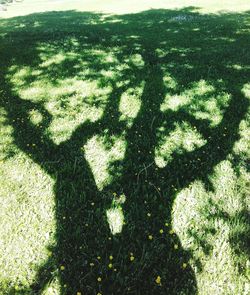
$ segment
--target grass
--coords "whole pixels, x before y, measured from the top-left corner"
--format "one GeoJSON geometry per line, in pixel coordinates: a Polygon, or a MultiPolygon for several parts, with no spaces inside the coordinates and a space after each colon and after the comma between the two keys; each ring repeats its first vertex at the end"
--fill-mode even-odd
{"type": "Polygon", "coordinates": [[[191,6],[197,8],[202,13],[217,13],[221,11],[243,12],[249,10],[249,4],[247,0],[223,0],[219,1],[213,0],[208,1],[204,0],[173,0],[169,1],[161,0],[156,0],[152,1],[148,0],[141,0],[137,2],[133,2],[130,0],[105,0],[107,1],[99,0],[59,0],[53,1],[49,0],[18,0],[17,3],[14,2],[7,6],[7,11],[3,13],[3,17],[10,17],[30,14],[35,12],[56,11],[78,10],[84,12],[101,12],[107,14],[120,14],[136,13],[152,9],[180,9],[191,6]],[[22,4],[19,3],[22,1],[22,4]]]}
{"type": "Polygon", "coordinates": [[[249,76],[249,13],[236,11],[213,14],[189,7],[176,9],[154,9],[142,12],[115,15],[68,10],[57,12],[44,12],[0,19],[0,116],[1,120],[0,139],[0,200],[1,204],[0,221],[0,294],[160,294],[249,294],[250,265],[249,252],[249,153],[250,149],[249,106],[250,91],[249,76]]]}

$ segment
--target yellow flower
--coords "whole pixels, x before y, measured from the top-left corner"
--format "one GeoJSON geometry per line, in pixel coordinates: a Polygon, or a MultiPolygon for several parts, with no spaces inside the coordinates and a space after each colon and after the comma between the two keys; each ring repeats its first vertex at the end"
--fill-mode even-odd
{"type": "Polygon", "coordinates": [[[164,230],[163,232],[163,229],[160,229],[159,233],[160,231],[160,234],[163,234],[164,230]]]}
{"type": "Polygon", "coordinates": [[[134,256],[130,256],[130,261],[134,261],[135,257],[134,256]]]}
{"type": "Polygon", "coordinates": [[[178,245],[176,243],[174,246],[174,249],[178,249],[178,245]]]}
{"type": "Polygon", "coordinates": [[[65,270],[65,266],[61,265],[60,268],[62,271],[65,270]]]}
{"type": "Polygon", "coordinates": [[[169,232],[169,234],[174,234],[174,230],[172,228],[169,232]]]}
{"type": "Polygon", "coordinates": [[[147,213],[147,216],[150,217],[151,215],[151,213],[147,213]]]}
{"type": "Polygon", "coordinates": [[[165,223],[166,228],[169,224],[167,223],[165,223]]]}
{"type": "Polygon", "coordinates": [[[183,268],[184,270],[187,266],[186,262],[185,264],[184,262],[182,266],[183,268]]]}
{"type": "Polygon", "coordinates": [[[110,269],[114,266],[112,264],[111,262],[108,266],[110,269]]]}
{"type": "Polygon", "coordinates": [[[98,295],[102,295],[99,291],[97,294],[98,295]]]}
{"type": "Polygon", "coordinates": [[[67,284],[64,284],[63,287],[66,288],[67,286],[67,284]]]}
{"type": "Polygon", "coordinates": [[[17,291],[19,290],[19,286],[16,285],[15,288],[16,292],[17,291]]]}
{"type": "Polygon", "coordinates": [[[151,236],[150,234],[148,237],[149,240],[152,240],[153,238],[152,234],[151,236]]]}
{"type": "Polygon", "coordinates": [[[90,266],[93,267],[94,265],[94,263],[90,263],[90,266]]]}
{"type": "Polygon", "coordinates": [[[81,292],[77,292],[77,295],[81,295],[82,293],[81,292]]]}
{"type": "Polygon", "coordinates": [[[111,254],[109,257],[110,260],[113,260],[113,256],[111,254]]]}
{"type": "Polygon", "coordinates": [[[97,280],[99,282],[103,281],[102,280],[101,277],[98,277],[97,280]]]}
{"type": "Polygon", "coordinates": [[[99,256],[96,258],[99,260],[102,258],[99,256]]]}
{"type": "Polygon", "coordinates": [[[155,281],[156,283],[160,285],[161,283],[161,277],[159,276],[158,275],[155,281]]]}

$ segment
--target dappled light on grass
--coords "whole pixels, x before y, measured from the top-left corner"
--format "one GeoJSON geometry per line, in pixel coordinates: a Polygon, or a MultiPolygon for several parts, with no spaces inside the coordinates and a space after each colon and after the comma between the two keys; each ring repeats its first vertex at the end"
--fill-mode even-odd
{"type": "Polygon", "coordinates": [[[41,113],[37,110],[31,110],[30,113],[29,112],[31,122],[35,125],[38,125],[39,127],[39,123],[41,123],[43,119],[43,117],[41,113]]]}
{"type": "Polygon", "coordinates": [[[114,194],[113,192],[114,198],[112,202],[112,207],[106,211],[107,219],[111,233],[114,235],[118,234],[122,232],[123,225],[125,224],[124,216],[122,207],[126,200],[126,198],[124,194],[119,196],[117,196],[115,192],[114,194]]]}
{"type": "MultiPolygon", "coordinates": [[[[4,58],[0,60],[1,106],[1,118],[4,147],[1,151],[4,162],[3,179],[10,178],[3,187],[6,203],[23,213],[27,235],[28,252],[33,250],[33,258],[24,262],[25,267],[14,272],[15,260],[21,254],[14,251],[11,273],[6,271],[2,262],[6,284],[1,290],[10,295],[17,281],[21,292],[42,294],[50,291],[60,294],[156,294],[198,294],[205,283],[208,295],[224,289],[235,294],[241,294],[246,282],[244,266],[247,260],[246,239],[248,231],[245,196],[248,171],[246,163],[247,141],[248,82],[245,70],[227,66],[245,64],[248,57],[248,39],[245,32],[247,14],[201,15],[192,8],[178,11],[154,10],[132,15],[108,16],[73,11],[48,13],[12,19],[4,22],[1,47],[4,58]],[[23,164],[26,168],[22,177],[12,169],[17,166],[22,170],[23,164]],[[31,227],[34,227],[36,241],[32,246],[31,227]],[[28,264],[36,261],[35,266],[30,266],[32,275],[26,271],[28,264]],[[223,273],[230,284],[223,286],[223,273]],[[46,202],[47,210],[41,209],[41,202],[46,202]],[[29,216],[36,216],[29,224],[29,216]],[[120,196],[126,196],[122,203],[120,196]]],[[[5,234],[6,249],[11,243],[5,234]]],[[[15,228],[16,223],[3,217],[15,228]]],[[[24,248],[27,242],[19,241],[24,248]]]]}
{"type": "Polygon", "coordinates": [[[21,283],[23,287],[30,287],[36,276],[36,272],[42,263],[48,259],[48,252],[46,248],[55,242],[54,236],[55,228],[54,203],[50,201],[53,197],[53,180],[37,165],[36,165],[23,153],[16,151],[16,155],[5,161],[0,163],[0,176],[1,180],[0,193],[1,197],[0,202],[1,207],[0,220],[4,220],[5,224],[0,229],[1,238],[0,249],[0,266],[2,270],[0,274],[0,279],[1,283],[11,281],[17,284],[21,283]],[[17,279],[17,272],[19,275],[17,279]]]}
{"type": "MultiPolygon", "coordinates": [[[[109,142],[107,147],[107,139],[105,141],[105,129],[103,137],[99,136],[95,136],[90,139],[85,145],[82,150],[90,166],[97,186],[99,190],[101,190],[113,181],[112,173],[111,172],[113,163],[117,161],[122,161],[124,157],[126,146],[124,135],[119,137],[113,136],[108,139],[109,142]]],[[[116,173],[119,171],[113,171],[116,173]]]]}
{"type": "Polygon", "coordinates": [[[55,295],[60,294],[60,290],[64,288],[60,286],[60,282],[58,278],[55,278],[55,279],[51,281],[49,285],[47,286],[42,294],[43,295],[55,295]]]}
{"type": "MultiPolygon", "coordinates": [[[[55,69],[57,63],[59,64],[67,58],[59,54],[47,59],[43,58],[44,62],[35,68],[30,68],[26,67],[19,69],[12,67],[9,74],[10,80],[13,85],[13,87],[23,100],[30,100],[36,103],[43,102],[46,110],[54,117],[47,128],[46,132],[53,140],[57,144],[68,139],[77,126],[87,120],[94,122],[101,118],[108,96],[111,91],[111,87],[98,87],[98,81],[92,80],[82,80],[81,74],[72,78],[64,79],[60,76],[56,76],[51,79],[48,78],[49,72],[49,67],[52,62],[55,69]]],[[[43,115],[39,111],[34,109],[30,117],[31,121],[37,125],[42,121],[38,119],[43,115]]]]}
{"type": "Polygon", "coordinates": [[[131,127],[133,123],[133,119],[136,118],[137,115],[140,109],[141,104],[141,100],[140,99],[142,94],[143,88],[143,84],[141,87],[131,88],[129,88],[122,94],[120,99],[119,110],[121,114],[120,119],[121,121],[125,121],[127,123],[128,127],[131,127]]]}
{"type": "Polygon", "coordinates": [[[0,133],[0,161],[3,161],[8,155],[15,154],[16,149],[14,145],[13,147],[13,142],[14,140],[12,136],[13,129],[11,125],[8,124],[7,113],[4,108],[0,108],[0,122],[1,126],[0,133]]]}
{"type": "Polygon", "coordinates": [[[246,221],[246,217],[244,213],[246,209],[245,198],[245,193],[247,193],[247,182],[249,181],[243,171],[238,178],[229,160],[225,160],[216,166],[210,179],[215,191],[207,191],[202,182],[196,181],[183,190],[177,195],[173,209],[173,227],[181,238],[183,247],[187,250],[192,252],[191,264],[199,274],[198,287],[203,290],[217,294],[219,289],[228,294],[234,289],[240,294],[246,294],[247,283],[240,274],[243,273],[247,274],[248,263],[243,254],[246,250],[247,244],[247,236],[250,232],[250,228],[246,221]],[[241,236],[241,239],[232,241],[234,236],[241,236]],[[239,280],[230,280],[235,276],[239,276],[239,280]],[[230,281],[230,284],[224,284],[225,280],[230,281]],[[187,207],[190,213],[186,214],[187,207]],[[242,254],[234,251],[242,251],[242,254]],[[217,283],[214,284],[215,279],[217,283]]]}
{"type": "Polygon", "coordinates": [[[121,208],[113,208],[108,210],[107,211],[107,220],[109,224],[110,230],[113,235],[120,233],[121,233],[124,221],[124,217],[121,208]]]}
{"type": "MultiPolygon", "coordinates": [[[[161,106],[161,111],[165,112],[169,110],[176,111],[183,111],[188,114],[192,115],[196,118],[210,121],[210,126],[213,127],[220,123],[223,117],[223,114],[230,100],[230,95],[222,90],[225,88],[222,81],[214,81],[214,85],[205,80],[201,80],[198,82],[193,83],[190,85],[190,89],[186,89],[179,94],[167,94],[164,101],[161,106]]],[[[167,87],[172,88],[173,83],[170,76],[166,76],[165,80],[167,87]]]]}
{"type": "Polygon", "coordinates": [[[247,84],[244,84],[242,88],[242,92],[243,92],[246,98],[250,99],[250,83],[245,83],[247,84]]]}
{"type": "Polygon", "coordinates": [[[159,128],[158,133],[159,146],[157,148],[155,152],[155,161],[158,167],[162,168],[166,166],[169,161],[173,160],[175,153],[182,154],[188,151],[189,152],[193,151],[198,148],[206,144],[206,140],[198,133],[196,128],[185,122],[181,124],[176,123],[174,131],[170,132],[168,136],[164,136],[165,131],[164,127],[159,128]]]}

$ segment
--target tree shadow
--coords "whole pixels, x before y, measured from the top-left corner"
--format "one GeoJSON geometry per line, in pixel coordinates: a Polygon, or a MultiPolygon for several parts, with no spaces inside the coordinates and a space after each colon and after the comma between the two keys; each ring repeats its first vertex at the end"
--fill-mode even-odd
{"type": "MultiPolygon", "coordinates": [[[[55,181],[54,187],[56,210],[56,245],[51,249],[53,256],[38,270],[37,277],[29,292],[33,294],[40,294],[55,275],[59,277],[62,294],[74,294],[78,291],[89,294],[196,294],[197,290],[195,274],[188,262],[191,253],[183,249],[180,241],[172,226],[172,209],[177,193],[197,179],[201,180],[211,189],[209,178],[215,166],[226,158],[239,138],[239,124],[246,114],[249,104],[241,90],[248,81],[247,71],[244,67],[249,60],[248,48],[249,38],[245,31],[248,14],[201,15],[193,9],[187,8],[182,10],[155,10],[123,16],[109,16],[71,11],[43,13],[1,21],[4,27],[1,32],[1,102],[8,114],[8,123],[13,126],[14,143],[44,169],[55,181]],[[54,85],[61,85],[67,79],[77,78],[78,80],[97,81],[100,88],[110,87],[101,117],[92,122],[87,115],[66,140],[56,144],[47,130],[53,121],[53,116],[44,101],[36,101],[31,97],[23,99],[10,81],[12,67],[27,67],[37,70],[36,74],[29,73],[23,78],[21,88],[38,80],[47,81],[54,85]],[[109,162],[108,170],[112,180],[100,189],[82,147],[96,135],[102,137],[107,150],[114,144],[113,136],[125,136],[125,151],[123,159],[109,162]],[[195,129],[206,142],[190,150],[181,147],[173,150],[162,167],[156,164],[155,153],[161,142],[167,141],[177,126],[184,122],[195,129]],[[126,195],[126,201],[122,206],[125,222],[121,234],[111,235],[106,213],[113,201],[113,192],[126,195]],[[123,93],[130,89],[137,89],[143,81],[144,86],[140,95],[140,109],[130,125],[121,117],[120,103],[123,93]],[[34,109],[43,115],[39,127],[31,122],[29,112],[34,109]],[[45,62],[60,52],[63,58],[44,65],[43,52],[47,53],[45,62]],[[168,95],[176,96],[180,103],[174,107],[170,105],[168,95]],[[182,98],[183,93],[190,98],[187,102],[182,98]],[[216,109],[218,113],[214,123],[212,119],[216,109]],[[107,59],[105,55],[111,53],[115,57],[107,59]],[[129,261],[132,252],[136,262],[129,261]],[[159,275],[162,282],[155,282],[159,275]],[[98,282],[96,277],[101,277],[102,281],[98,282]],[[169,105],[163,110],[164,103],[169,105]]],[[[83,101],[91,106],[103,103],[98,95],[83,101]]],[[[65,93],[65,106],[72,95],[65,93]]]]}

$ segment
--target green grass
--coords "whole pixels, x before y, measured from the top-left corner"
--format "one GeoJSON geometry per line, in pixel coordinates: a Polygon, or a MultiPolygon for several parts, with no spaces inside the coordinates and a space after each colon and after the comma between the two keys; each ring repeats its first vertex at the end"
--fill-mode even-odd
{"type": "Polygon", "coordinates": [[[133,14],[108,15],[99,13],[68,10],[60,12],[46,12],[0,19],[0,203],[0,294],[72,294],[157,294],[238,294],[246,295],[250,293],[249,222],[249,159],[250,151],[249,104],[250,94],[249,71],[249,13],[236,11],[213,14],[201,12],[194,8],[154,9],[133,14]]]}

